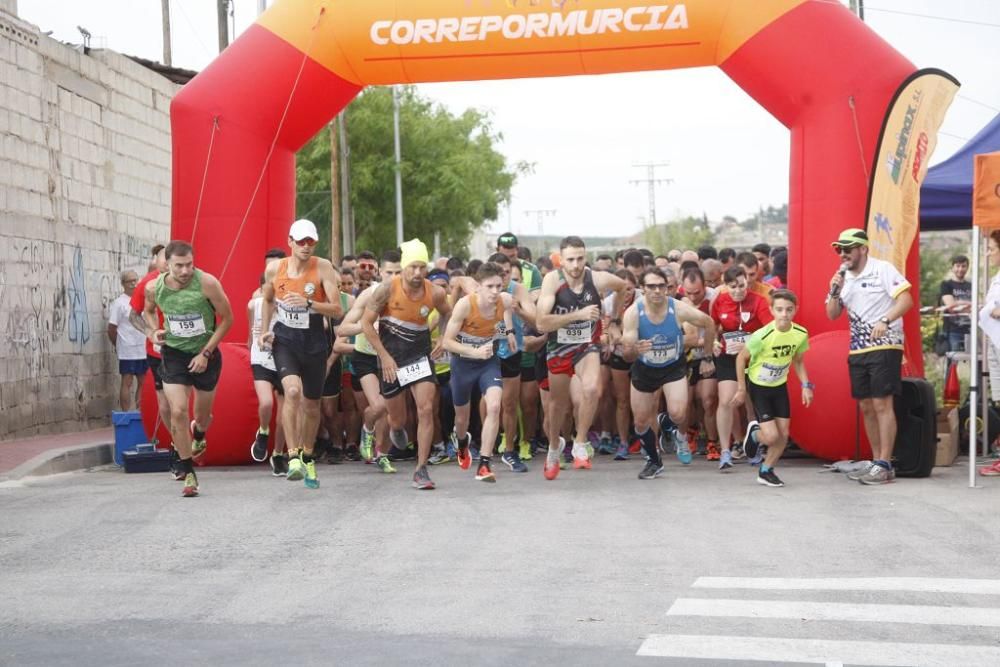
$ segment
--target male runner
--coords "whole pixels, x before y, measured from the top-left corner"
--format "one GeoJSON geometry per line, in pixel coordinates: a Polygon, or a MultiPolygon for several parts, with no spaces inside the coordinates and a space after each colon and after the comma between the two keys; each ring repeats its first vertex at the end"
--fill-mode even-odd
{"type": "MultiPolygon", "coordinates": [[[[455,413],[455,426],[451,437],[457,452],[458,463],[462,469],[468,469],[471,463],[470,447],[472,435],[468,433],[473,386],[477,386],[486,404],[486,415],[483,421],[480,437],[481,451],[476,477],[477,481],[496,482],[491,466],[491,457],[499,426],[503,380],[501,376],[501,361],[494,343],[504,340],[508,349],[515,354],[519,351],[515,334],[512,313],[513,299],[509,293],[503,291],[502,268],[497,264],[488,261],[480,267],[477,275],[478,287],[474,293],[462,297],[455,305],[443,336],[443,348],[452,354],[450,386],[455,413]]],[[[516,450],[511,447],[510,454],[516,457],[516,450]]]]}
{"type": "MultiPolygon", "coordinates": [[[[266,276],[261,273],[259,289],[255,290],[247,306],[248,326],[248,344],[254,387],[258,400],[258,412],[259,426],[251,447],[251,456],[255,461],[263,462],[267,457],[270,423],[276,402],[278,413],[275,419],[275,442],[270,461],[273,476],[284,477],[288,470],[288,462],[285,452],[285,438],[281,415],[284,396],[271,351],[262,349],[259,344],[261,320],[263,309],[263,300],[262,291],[266,276]]],[[[280,248],[271,248],[265,254],[265,270],[272,263],[286,257],[285,251],[280,248]]]]}
{"type": "Polygon", "coordinates": [[[382,379],[381,394],[386,400],[391,443],[401,450],[408,449],[408,438],[406,430],[407,408],[404,392],[407,388],[413,397],[417,413],[417,465],[413,478],[414,488],[430,491],[434,486],[427,469],[434,428],[433,407],[436,385],[429,328],[426,320],[433,309],[437,309],[445,328],[451,311],[445,290],[430,283],[426,278],[429,258],[425,244],[415,239],[401,245],[402,274],[376,287],[362,317],[363,331],[368,341],[377,352],[382,379]],[[374,326],[377,319],[380,325],[377,333],[374,326]]]}
{"type": "Polygon", "coordinates": [[[290,257],[271,263],[265,273],[260,343],[263,349],[273,349],[274,360],[285,394],[282,415],[289,457],[287,479],[291,481],[303,479],[306,488],[319,488],[314,457],[314,444],[320,417],[320,402],[327,369],[326,361],[330,351],[330,338],[324,328],[324,317],[340,317],[343,313],[339,298],[339,276],[330,261],[312,256],[319,235],[315,225],[309,220],[299,219],[290,226],[288,240],[290,257]],[[272,332],[270,325],[274,315],[277,319],[272,332]]]}
{"type": "MultiPolygon", "coordinates": [[[[678,458],[685,466],[692,461],[686,433],[688,401],[688,366],[684,351],[683,323],[704,329],[703,348],[705,352],[701,361],[701,370],[707,374],[711,371],[715,329],[711,317],[700,310],[667,294],[667,278],[661,269],[651,268],[644,273],[642,279],[643,298],[625,312],[622,344],[626,359],[633,360],[631,403],[636,430],[648,459],[646,465],[639,475],[639,479],[651,479],[659,476],[664,469],[652,427],[659,403],[658,393],[662,388],[670,421],[674,424],[678,458]]],[[[661,431],[667,420],[660,418],[661,431]]],[[[661,442],[667,433],[661,432],[661,442]]]]}
{"type": "Polygon", "coordinates": [[[787,378],[790,365],[794,366],[802,386],[802,403],[807,407],[812,403],[814,386],[808,379],[803,357],[808,347],[808,331],[792,321],[797,307],[797,297],[789,290],[779,289],[772,292],[769,306],[774,320],[752,334],[736,360],[738,390],[732,400],[734,407],[742,404],[749,392],[759,426],[756,442],[753,436],[745,438],[743,446],[751,448],[746,453],[752,459],[756,457],[758,445],[766,445],[766,454],[759,470],[757,481],[764,486],[778,487],[785,486],[773,469],[787,445],[790,422],[790,407],[787,390],[787,378]]]}
{"type": "MultiPolygon", "coordinates": [[[[701,418],[707,435],[706,450],[719,456],[718,435],[716,416],[718,397],[718,380],[715,374],[715,364],[711,364],[709,375],[703,376],[701,372],[701,362],[704,358],[703,351],[704,330],[690,325],[684,325],[686,340],[689,351],[689,384],[694,390],[692,394],[692,409],[696,401],[701,406],[701,418]]],[[[706,285],[703,273],[700,268],[691,268],[683,271],[682,284],[685,300],[705,314],[710,315],[711,302],[716,297],[716,291],[706,285]]]]}
{"type": "Polygon", "coordinates": [[[160,370],[164,392],[170,411],[170,428],[173,444],[180,458],[177,466],[184,474],[183,497],[198,496],[199,488],[192,459],[203,455],[207,447],[205,435],[211,420],[211,409],[222,365],[222,356],[217,347],[233,323],[233,315],[229,301],[216,277],[195,268],[193,248],[184,241],[172,241],[166,246],[164,254],[169,270],[145,287],[144,317],[151,342],[161,346],[162,363],[160,370]],[[188,423],[188,408],[193,387],[194,393],[194,420],[188,423]],[[161,329],[156,309],[162,313],[166,326],[161,329]]]}
{"type": "Polygon", "coordinates": [[[559,474],[559,455],[565,443],[561,436],[562,416],[570,413],[570,383],[574,374],[579,377],[581,394],[573,446],[574,469],[589,469],[591,465],[587,452],[588,433],[600,398],[600,344],[602,333],[601,295],[609,291],[615,291],[607,344],[613,346],[620,337],[621,315],[626,287],[625,281],[607,272],[593,273],[586,265],[586,249],[583,240],[576,236],[569,236],[561,240],[559,256],[561,268],[544,277],[536,314],[538,327],[549,332],[548,351],[548,369],[552,412],[560,418],[548,419],[549,448],[544,468],[545,479],[554,480],[559,474]]]}

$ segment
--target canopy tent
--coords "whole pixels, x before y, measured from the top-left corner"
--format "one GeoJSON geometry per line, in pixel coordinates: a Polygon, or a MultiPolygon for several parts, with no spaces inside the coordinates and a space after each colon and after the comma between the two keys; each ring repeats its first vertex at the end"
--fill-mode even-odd
{"type": "Polygon", "coordinates": [[[974,155],[1000,151],[1000,115],[998,115],[957,152],[945,161],[929,169],[921,189],[920,206],[920,230],[925,231],[968,229],[972,224],[972,204],[974,155]]]}

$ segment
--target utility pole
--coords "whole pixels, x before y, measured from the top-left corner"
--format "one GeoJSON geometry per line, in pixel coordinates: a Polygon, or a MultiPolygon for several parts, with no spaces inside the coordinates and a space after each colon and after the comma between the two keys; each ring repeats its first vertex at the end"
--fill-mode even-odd
{"type": "Polygon", "coordinates": [[[337,121],[340,139],[339,143],[340,155],[340,190],[341,218],[343,230],[343,246],[345,254],[355,254],[355,232],[353,214],[350,204],[350,178],[349,174],[350,166],[349,143],[346,125],[346,108],[337,117],[337,121]]]}
{"type": "Polygon", "coordinates": [[[668,162],[633,163],[633,167],[640,168],[646,168],[646,179],[633,179],[628,182],[638,185],[645,184],[648,186],[648,195],[649,215],[648,226],[652,227],[656,225],[656,205],[655,201],[656,195],[655,189],[657,185],[663,183],[668,184],[673,182],[673,179],[657,179],[655,173],[657,167],[665,167],[670,166],[668,162]]]}
{"type": "Polygon", "coordinates": [[[849,6],[851,11],[857,14],[859,18],[863,21],[865,20],[864,13],[864,0],[850,0],[849,6]]]}
{"type": "Polygon", "coordinates": [[[258,16],[264,13],[267,9],[267,0],[257,0],[257,12],[258,16]]]}
{"type": "Polygon", "coordinates": [[[538,249],[539,257],[544,253],[544,218],[554,216],[558,210],[555,209],[532,209],[524,211],[525,217],[530,217],[532,214],[536,216],[538,240],[539,245],[538,249]]]}
{"type": "Polygon", "coordinates": [[[227,9],[230,0],[217,0],[217,19],[219,50],[220,54],[228,46],[229,38],[228,24],[229,22],[227,9]]]}
{"type": "Polygon", "coordinates": [[[392,86],[393,104],[394,135],[395,153],[395,178],[397,245],[401,246],[404,241],[402,193],[401,170],[400,113],[400,106],[398,86],[392,86]]]}
{"type": "Polygon", "coordinates": [[[172,66],[171,39],[170,14],[170,9],[169,0],[161,0],[162,29],[163,45],[163,64],[167,66],[172,66]]]}
{"type": "Polygon", "coordinates": [[[339,160],[338,137],[336,125],[332,120],[329,125],[331,175],[330,179],[331,197],[331,229],[330,258],[335,266],[339,266],[342,257],[341,236],[341,228],[342,222],[340,204],[340,194],[338,190],[339,160]]]}

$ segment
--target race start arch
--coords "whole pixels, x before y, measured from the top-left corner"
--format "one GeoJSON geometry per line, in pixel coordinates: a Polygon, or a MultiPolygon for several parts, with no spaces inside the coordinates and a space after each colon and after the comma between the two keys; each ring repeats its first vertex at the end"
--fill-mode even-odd
{"type": "MultiPolygon", "coordinates": [[[[855,411],[847,387],[845,335],[846,321],[828,322],[822,305],[828,282],[838,264],[829,243],[845,227],[864,227],[869,180],[882,123],[895,90],[917,68],[839,3],[826,0],[694,0],[661,4],[623,0],[280,0],[175,97],[171,109],[173,152],[172,236],[194,242],[198,266],[221,277],[237,311],[257,286],[266,248],[285,245],[295,203],[295,152],[367,85],[597,74],[716,65],[791,131],[789,285],[801,295],[800,320],[815,338],[808,364],[817,384],[817,405],[793,422],[793,436],[813,452],[830,457],[853,454],[855,411]]],[[[246,432],[227,439],[241,443],[252,440],[256,411],[247,369],[243,406],[226,403],[245,416],[246,432]]],[[[909,357],[921,369],[919,323],[915,310],[906,322],[909,357]]],[[[755,158],[705,143],[722,162],[755,158]]],[[[907,273],[915,287],[919,282],[917,243],[909,254],[907,273]]],[[[246,341],[246,322],[239,317],[229,340],[246,341]]],[[[248,460],[242,444],[237,459],[211,457],[217,463],[248,460]]],[[[728,188],[723,169],[717,187],[728,188]]],[[[602,79],[593,78],[596,96],[602,79]]]]}

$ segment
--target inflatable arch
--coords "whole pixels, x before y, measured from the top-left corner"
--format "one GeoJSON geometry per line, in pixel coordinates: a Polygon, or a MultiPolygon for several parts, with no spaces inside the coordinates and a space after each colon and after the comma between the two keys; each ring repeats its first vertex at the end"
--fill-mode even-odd
{"type": "MultiPolygon", "coordinates": [[[[614,73],[716,65],[791,131],[789,283],[803,297],[799,319],[815,336],[809,369],[818,386],[817,405],[793,421],[793,437],[819,456],[853,455],[856,413],[847,388],[846,335],[822,334],[846,330],[846,321],[827,322],[822,300],[837,263],[829,244],[841,228],[864,225],[868,181],[882,121],[895,90],[916,68],[839,3],[826,0],[694,0],[660,4],[620,0],[280,0],[174,98],[171,109],[173,137],[173,237],[193,240],[199,267],[221,276],[238,315],[230,341],[246,341],[242,304],[256,287],[266,247],[285,246],[295,200],[295,152],[367,85],[614,73]]],[[[244,463],[257,416],[246,357],[232,345],[228,351],[217,411],[227,418],[212,429],[209,463],[244,463]]],[[[920,370],[919,324],[915,310],[907,321],[909,356],[920,370]]],[[[911,249],[907,274],[918,284],[918,253],[911,249]]],[[[728,160],[753,159],[706,146],[728,160]]]]}

